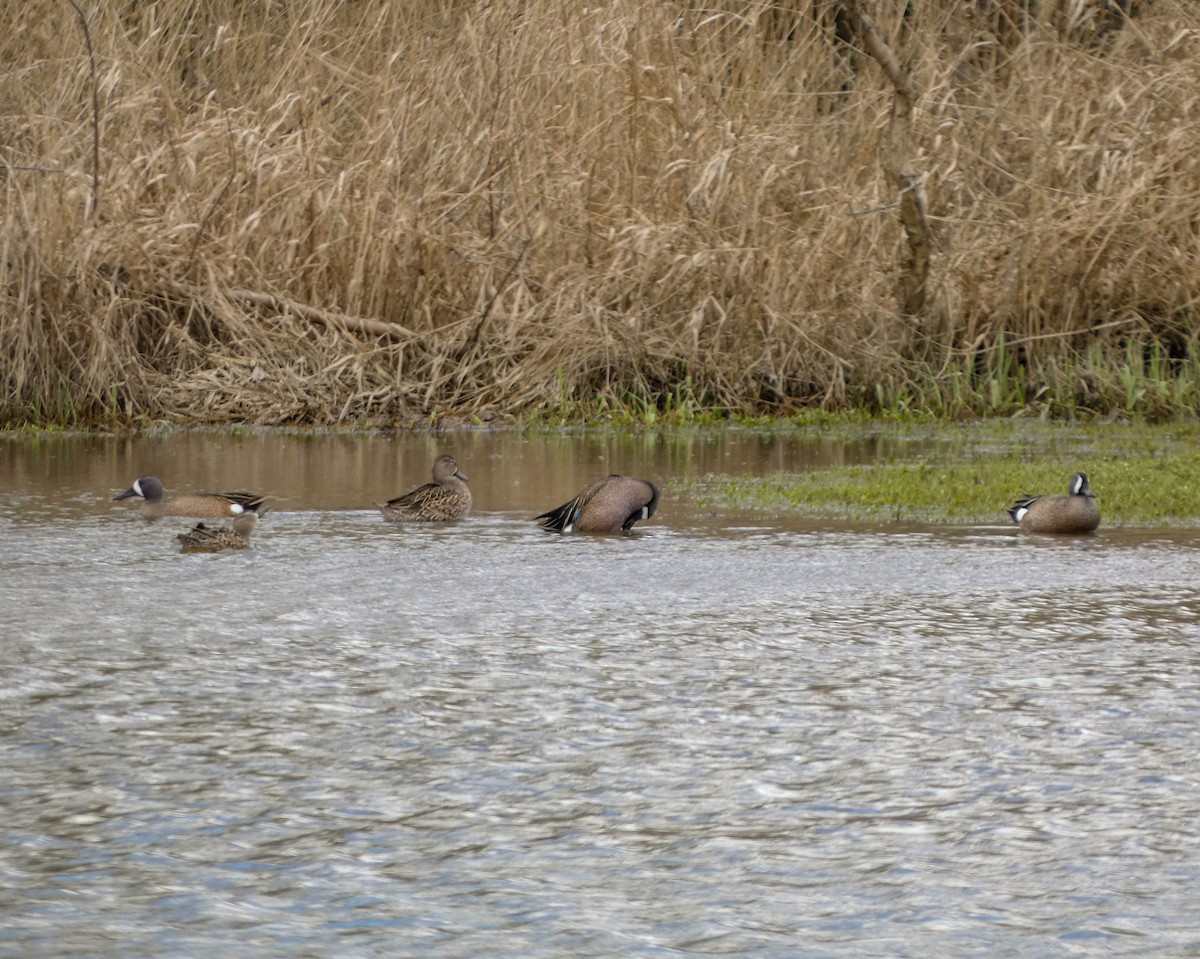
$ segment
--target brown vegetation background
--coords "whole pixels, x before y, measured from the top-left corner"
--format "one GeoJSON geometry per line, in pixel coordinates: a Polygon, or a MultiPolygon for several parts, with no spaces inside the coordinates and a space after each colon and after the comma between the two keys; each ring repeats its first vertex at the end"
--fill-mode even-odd
{"type": "Polygon", "coordinates": [[[857,50],[838,3],[520,0],[322,0],[244,3],[239,0],[29,0],[5,6],[0,27],[0,425],[150,422],[411,423],[446,415],[625,410],[785,412],[804,406],[929,409],[943,414],[1134,409],[1147,380],[1176,382],[1154,402],[1194,408],[1200,283],[1200,5],[1187,0],[861,3],[916,81],[914,164],[936,236],[932,272],[920,315],[900,312],[904,235],[878,152],[894,93],[877,65],[857,50]]]}

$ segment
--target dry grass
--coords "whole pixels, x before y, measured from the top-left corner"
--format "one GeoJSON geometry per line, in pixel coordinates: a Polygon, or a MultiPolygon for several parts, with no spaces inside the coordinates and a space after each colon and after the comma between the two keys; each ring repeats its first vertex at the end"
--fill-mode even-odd
{"type": "MultiPolygon", "coordinates": [[[[0,33],[0,360],[0,423],[255,422],[411,422],[437,415],[665,403],[686,381],[690,402],[740,413],[916,403],[956,416],[1002,408],[985,386],[1000,374],[1019,382],[1019,401],[1058,411],[1133,407],[1116,370],[1154,352],[1166,374],[1193,360],[1200,279],[1200,6],[1183,0],[1143,2],[1125,27],[1099,36],[1093,3],[1050,3],[1017,34],[981,3],[929,2],[906,29],[881,1],[874,15],[917,75],[920,170],[939,242],[925,315],[902,317],[895,306],[903,236],[876,157],[891,95],[878,69],[834,39],[832,5],[793,0],[787,10],[728,0],[708,7],[620,0],[597,5],[544,0],[253,3],[168,0],[101,4],[27,0],[0,33]]],[[[1195,409],[1194,388],[1170,394],[1195,409]]]]}

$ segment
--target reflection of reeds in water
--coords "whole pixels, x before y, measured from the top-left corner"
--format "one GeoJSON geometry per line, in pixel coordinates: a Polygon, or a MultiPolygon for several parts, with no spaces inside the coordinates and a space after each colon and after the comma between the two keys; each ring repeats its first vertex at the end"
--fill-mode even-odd
{"type": "Polygon", "coordinates": [[[1186,5],[1135,5],[1136,30],[1031,16],[1027,39],[950,0],[924,4],[908,25],[880,24],[916,69],[919,169],[939,237],[926,316],[901,317],[895,308],[902,233],[877,163],[877,134],[891,102],[886,80],[838,39],[837,24],[763,5],[521,2],[364,4],[311,0],[299,15],[289,4],[102,4],[88,22],[94,71],[71,5],[29,0],[0,40],[7,70],[0,121],[4,186],[0,272],[0,420],[11,423],[126,421],[410,422],[453,410],[691,418],[715,409],[773,411],[806,404],[971,413],[1033,408],[1163,412],[1197,403],[1195,225],[1200,219],[1200,163],[1185,119],[1200,106],[1198,15],[1186,5]],[[93,170],[92,133],[99,129],[99,171],[93,170]]]}

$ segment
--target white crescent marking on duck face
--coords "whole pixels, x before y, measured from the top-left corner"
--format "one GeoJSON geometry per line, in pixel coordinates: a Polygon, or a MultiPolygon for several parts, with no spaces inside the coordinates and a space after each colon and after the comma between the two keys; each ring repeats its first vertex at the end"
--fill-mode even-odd
{"type": "Polygon", "coordinates": [[[1082,477],[1076,477],[1072,485],[1072,494],[1077,495],[1080,493],[1083,485],[1083,481],[1082,477]]]}
{"type": "Polygon", "coordinates": [[[132,487],[136,494],[144,498],[144,496],[140,482],[140,479],[134,482],[132,487]]]}

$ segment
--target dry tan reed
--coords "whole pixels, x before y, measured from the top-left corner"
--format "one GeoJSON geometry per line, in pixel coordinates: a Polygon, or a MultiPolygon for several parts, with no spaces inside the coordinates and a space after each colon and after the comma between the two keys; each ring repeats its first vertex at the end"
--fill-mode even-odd
{"type": "Polygon", "coordinates": [[[1129,402],[1097,391],[1103,368],[1158,344],[1169,365],[1195,349],[1200,268],[1200,4],[1175,0],[1135,3],[1126,22],[1097,3],[923,2],[906,21],[894,0],[864,4],[917,81],[917,157],[938,240],[923,314],[898,312],[903,235],[876,151],[893,96],[879,68],[838,38],[837,4],[786,0],[783,4],[533,0],[255,3],[28,0],[7,6],[0,29],[0,217],[0,424],[136,422],[407,423],[447,414],[566,409],[601,402],[663,404],[672,396],[737,412],[894,403],[932,388],[947,413],[977,411],[988,403],[947,398],[955,374],[973,397],[1002,364],[1017,362],[1023,399],[1059,390],[1061,408],[1129,402]]]}

